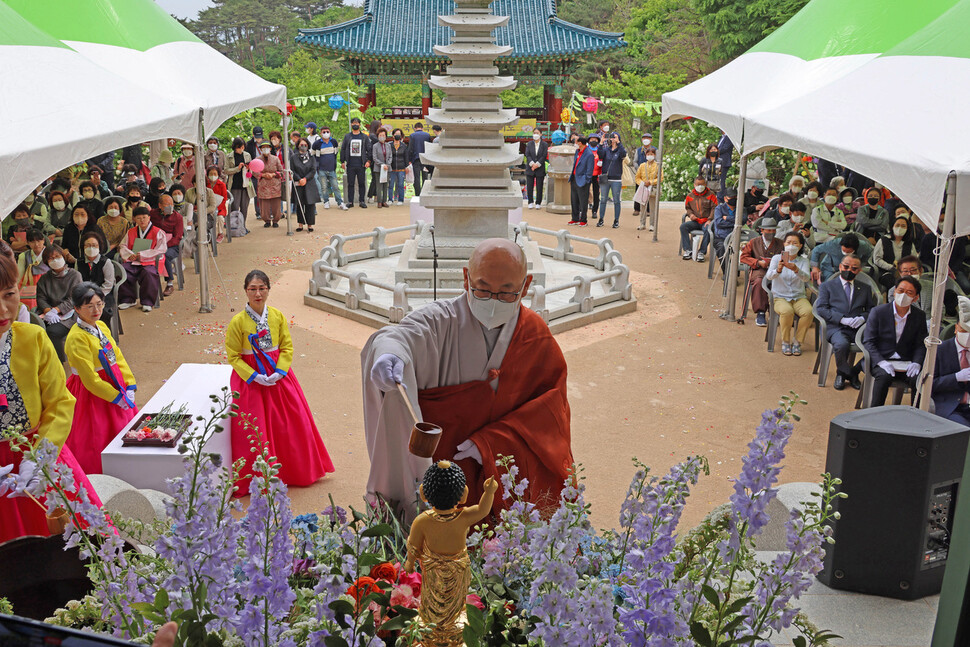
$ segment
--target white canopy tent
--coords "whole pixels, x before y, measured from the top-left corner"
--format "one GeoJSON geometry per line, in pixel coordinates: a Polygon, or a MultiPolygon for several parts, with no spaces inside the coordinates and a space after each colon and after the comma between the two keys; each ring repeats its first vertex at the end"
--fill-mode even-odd
{"type": "Polygon", "coordinates": [[[154,92],[146,91],[92,61],[36,28],[0,1],[0,122],[4,130],[0,142],[0,214],[4,217],[45,179],[75,163],[103,152],[153,138],[166,137],[192,138],[199,128],[197,111],[154,92]],[[125,103],[109,101],[111,94],[127,97],[125,103]]]}
{"type": "MultiPolygon", "coordinates": [[[[173,137],[196,144],[195,159],[203,159],[201,144],[232,116],[251,108],[270,108],[280,111],[287,131],[286,87],[268,82],[237,65],[201,41],[151,0],[0,0],[19,13],[21,17],[53,38],[64,43],[94,63],[111,68],[128,83],[139,87],[132,92],[120,93],[119,109],[130,109],[129,98],[133,95],[162,92],[169,100],[185,106],[196,115],[191,133],[166,131],[147,133],[137,141],[173,137]]],[[[204,313],[212,310],[208,286],[207,243],[205,192],[200,191],[196,211],[196,234],[200,260],[200,308],[204,313]]],[[[196,165],[196,185],[204,185],[204,165],[196,165]]],[[[104,145],[99,152],[110,150],[115,146],[104,145]]],[[[287,217],[288,233],[292,233],[291,220],[287,217]]],[[[288,159],[289,149],[284,146],[284,154],[288,159]]]]}

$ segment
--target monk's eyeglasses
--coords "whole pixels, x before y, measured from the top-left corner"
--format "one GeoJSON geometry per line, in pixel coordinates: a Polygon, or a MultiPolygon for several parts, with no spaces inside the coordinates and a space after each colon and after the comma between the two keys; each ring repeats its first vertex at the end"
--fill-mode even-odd
{"type": "Polygon", "coordinates": [[[512,292],[492,292],[488,290],[478,289],[473,289],[470,290],[473,297],[479,300],[489,300],[493,298],[505,303],[512,303],[516,301],[522,291],[512,292]]]}

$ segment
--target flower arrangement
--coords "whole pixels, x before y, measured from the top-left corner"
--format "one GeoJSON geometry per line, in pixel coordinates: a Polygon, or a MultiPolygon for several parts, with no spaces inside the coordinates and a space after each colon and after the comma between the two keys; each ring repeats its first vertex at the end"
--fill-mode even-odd
{"type": "MultiPolygon", "coordinates": [[[[772,634],[792,625],[799,630],[798,647],[823,644],[834,635],[814,628],[795,605],[821,567],[823,542],[831,541],[829,528],[839,480],[825,477],[818,499],[786,520],[788,549],[768,564],[755,560],[753,539],[763,530],[793,423],[797,396],[786,396],[777,409],[764,412],[729,502],[711,512],[699,527],[678,535],[678,524],[691,488],[709,468],[703,457],[690,457],[659,477],[639,462],[621,511],[618,529],[598,533],[591,527],[582,470],[574,469],[554,510],[541,510],[524,499],[528,486],[511,459],[501,458],[503,495],[510,504],[497,520],[469,536],[474,591],[466,600],[465,645],[529,645],[624,646],[770,644],[772,634]]],[[[361,511],[330,505],[317,514],[292,516],[286,489],[268,452],[256,445],[255,475],[249,483],[250,503],[244,515],[233,493],[239,465],[225,466],[201,449],[222,418],[233,414],[230,395],[224,392],[207,423],[185,435],[178,448],[185,456],[186,474],[170,482],[169,522],[145,554],[123,552],[113,524],[76,489],[68,471],[57,465],[54,446],[20,444],[24,455],[19,472],[0,475],[0,495],[43,494],[49,487],[48,508],[63,507],[70,513],[65,540],[91,559],[92,595],[57,612],[50,622],[86,626],[147,644],[166,619],[179,622],[178,645],[369,647],[418,644],[427,631],[417,620],[422,591],[421,573],[408,574],[401,569],[407,532],[387,506],[378,501],[361,511]]]]}
{"type": "Polygon", "coordinates": [[[144,416],[140,424],[135,424],[125,435],[122,441],[131,442],[141,442],[153,440],[168,443],[175,441],[184,430],[190,418],[187,414],[188,407],[185,403],[178,409],[173,411],[174,403],[169,403],[157,414],[144,416]]]}

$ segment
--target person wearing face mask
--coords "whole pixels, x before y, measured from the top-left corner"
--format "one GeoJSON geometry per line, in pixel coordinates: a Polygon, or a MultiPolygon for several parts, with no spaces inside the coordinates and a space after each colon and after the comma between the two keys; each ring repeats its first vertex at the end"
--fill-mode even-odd
{"type": "Polygon", "coordinates": [[[218,170],[219,179],[224,181],[226,177],[225,171],[228,165],[226,153],[219,148],[219,140],[214,136],[210,136],[206,141],[206,148],[204,154],[204,162],[207,169],[214,167],[218,170]]]}
{"type": "Polygon", "coordinates": [[[856,389],[861,389],[861,383],[858,378],[860,367],[849,362],[850,348],[855,338],[857,329],[865,324],[870,312],[876,305],[876,299],[869,285],[856,279],[862,267],[861,261],[856,255],[846,255],[839,265],[840,272],[838,278],[820,284],[815,307],[819,315],[826,323],[826,339],[832,346],[837,369],[837,375],[833,386],[837,390],[843,390],[847,383],[856,389]]]}
{"type": "Polygon", "coordinates": [[[873,249],[866,239],[860,237],[854,233],[846,233],[839,238],[835,238],[823,244],[815,246],[811,253],[812,279],[818,283],[826,281],[832,276],[838,274],[841,260],[845,255],[856,255],[865,265],[871,258],[873,249]]]}
{"type": "Polygon", "coordinates": [[[159,178],[152,178],[149,184],[148,192],[143,196],[146,204],[151,209],[157,208],[159,196],[166,191],[164,181],[159,178]]]}
{"type": "Polygon", "coordinates": [[[62,236],[64,230],[71,221],[71,207],[64,193],[58,190],[52,190],[48,196],[51,206],[50,217],[50,221],[55,230],[55,237],[58,238],[62,236]]]}
{"type": "Polygon", "coordinates": [[[714,213],[718,200],[708,188],[705,178],[698,176],[694,181],[693,190],[685,199],[685,219],[680,227],[682,259],[689,260],[692,256],[692,250],[690,238],[691,232],[703,230],[703,237],[698,256],[698,262],[702,262],[709,242],[710,232],[705,225],[714,213]]]}
{"type": "Polygon", "coordinates": [[[727,272],[727,260],[725,256],[725,242],[732,233],[735,225],[737,198],[737,191],[732,187],[727,189],[727,191],[723,201],[718,203],[714,211],[712,230],[713,235],[712,240],[714,251],[721,263],[722,272],[727,272]]]}
{"type": "MultiPolygon", "coordinates": [[[[748,191],[745,192],[744,199],[745,216],[747,221],[751,222],[757,214],[762,211],[762,206],[769,202],[768,198],[765,194],[765,184],[764,180],[754,180],[748,191]]],[[[772,219],[778,220],[778,217],[772,219]]]]}
{"type": "Polygon", "coordinates": [[[372,168],[376,176],[371,186],[375,186],[375,195],[378,208],[387,208],[389,187],[392,144],[388,140],[387,129],[382,126],[376,131],[376,139],[372,145],[372,168]]]}
{"type": "Polygon", "coordinates": [[[420,196],[424,180],[424,167],[420,155],[424,153],[426,145],[431,141],[431,136],[425,131],[422,123],[418,122],[414,124],[414,129],[409,139],[408,146],[411,156],[411,162],[414,179],[414,188],[416,196],[420,196]]]}
{"type": "Polygon", "coordinates": [[[163,184],[163,189],[166,189],[173,184],[173,170],[172,165],[174,161],[174,157],[170,149],[166,148],[160,152],[158,159],[151,169],[151,176],[162,180],[163,184]]]}
{"type": "Polygon", "coordinates": [[[569,180],[571,191],[571,219],[567,225],[587,226],[587,217],[589,202],[590,185],[593,181],[593,174],[595,163],[593,154],[587,145],[587,139],[579,135],[575,140],[577,148],[574,155],[574,159],[569,180]]]}
{"type": "Polygon", "coordinates": [[[804,254],[805,240],[800,233],[789,233],[784,239],[784,251],[772,257],[769,267],[765,275],[765,280],[771,281],[771,287],[774,299],[773,308],[779,318],[779,327],[782,333],[782,354],[788,356],[801,356],[801,347],[813,322],[812,306],[806,295],[806,284],[811,280],[809,260],[804,254]],[[796,314],[799,319],[799,325],[795,330],[794,322],[796,314]]]}
{"type": "Polygon", "coordinates": [[[112,336],[109,328],[101,319],[106,304],[105,295],[97,284],[83,281],[72,291],[72,300],[78,319],[67,335],[65,351],[72,372],[66,383],[68,391],[75,397],[76,402],[71,431],[66,442],[87,474],[102,474],[101,453],[113,439],[137,414],[137,406],[135,401],[136,381],[119,346],[112,336]]]}
{"type": "Polygon", "coordinates": [[[761,221],[761,236],[751,239],[743,246],[740,261],[751,268],[748,277],[748,296],[753,309],[756,315],[756,326],[763,327],[767,326],[766,315],[768,307],[767,293],[762,289],[761,284],[770,265],[772,257],[784,251],[784,244],[775,237],[777,224],[774,220],[766,218],[761,221]]]}
{"type": "Polygon", "coordinates": [[[120,197],[108,197],[104,202],[105,215],[100,218],[97,223],[106,238],[108,245],[107,256],[113,259],[117,255],[117,251],[131,223],[124,216],[124,203],[120,197]]]}
{"type": "Polygon", "coordinates": [[[837,203],[845,216],[847,223],[850,227],[855,223],[858,204],[857,198],[859,193],[853,188],[849,186],[845,186],[840,190],[837,203]]]}
{"type": "Polygon", "coordinates": [[[806,187],[804,196],[800,200],[807,208],[807,212],[810,216],[815,207],[822,203],[821,197],[824,192],[822,186],[819,182],[811,182],[806,187]]]}
{"type": "MultiPolygon", "coordinates": [[[[345,170],[347,178],[347,207],[354,207],[355,197],[359,194],[359,206],[366,209],[366,171],[370,166],[370,160],[372,156],[370,137],[361,131],[361,121],[354,117],[351,121],[351,132],[346,134],[340,148],[341,167],[345,170]]],[[[403,194],[400,199],[403,203],[403,194]]]]}
{"type": "Polygon", "coordinates": [[[258,173],[259,181],[256,189],[257,193],[257,201],[264,224],[264,228],[279,227],[279,221],[281,217],[281,206],[283,167],[277,156],[273,155],[271,143],[265,141],[260,144],[260,158],[264,164],[263,172],[258,173]]]}
{"type": "Polygon", "coordinates": [[[220,177],[218,169],[213,166],[206,168],[206,188],[216,196],[218,204],[216,208],[216,228],[217,242],[222,242],[225,232],[229,193],[226,185],[220,177]]]}
{"type": "Polygon", "coordinates": [[[846,229],[847,223],[844,215],[838,204],[838,191],[833,188],[826,191],[822,204],[816,206],[812,213],[811,221],[815,231],[814,238],[817,243],[824,243],[840,235],[846,229]]]}
{"type": "Polygon", "coordinates": [[[636,167],[639,169],[640,165],[646,162],[647,155],[653,155],[655,162],[657,153],[657,149],[652,145],[653,137],[651,133],[647,132],[641,135],[641,146],[637,148],[634,162],[636,167]]]}
{"type": "MultiPolygon", "coordinates": [[[[646,229],[647,219],[650,215],[652,199],[659,176],[659,165],[656,160],[656,154],[653,149],[643,155],[644,162],[638,164],[635,181],[637,187],[634,197],[634,216],[640,216],[638,230],[646,229]]],[[[638,151],[637,155],[639,159],[643,146],[638,151]]]]}
{"type": "MultiPolygon", "coordinates": [[[[440,143],[440,138],[442,134],[443,130],[441,126],[437,124],[432,126],[431,139],[431,143],[438,144],[440,143]]],[[[433,175],[436,168],[432,165],[425,165],[424,167],[427,174],[427,178],[430,179],[433,175]]]]}
{"type": "Polygon", "coordinates": [[[911,304],[920,297],[921,286],[919,281],[911,277],[901,277],[896,283],[893,301],[873,308],[868,317],[862,343],[870,354],[873,384],[869,406],[884,406],[890,386],[895,381],[907,382],[915,398],[917,380],[925,360],[926,348],[924,341],[927,336],[926,314],[911,304]]]}
{"type": "Polygon", "coordinates": [[[27,248],[18,258],[17,263],[20,279],[19,285],[22,303],[28,308],[33,310],[37,307],[36,294],[36,287],[40,278],[51,269],[44,260],[44,252],[47,241],[46,237],[38,230],[32,229],[26,234],[27,248]]]}
{"type": "Polygon", "coordinates": [[[95,222],[104,214],[104,207],[97,188],[95,184],[91,181],[83,181],[79,186],[79,191],[81,198],[78,204],[84,206],[90,218],[95,222]]]}
{"type": "Polygon", "coordinates": [[[128,278],[119,288],[119,309],[123,310],[135,306],[136,296],[141,304],[143,312],[150,313],[157,302],[160,281],[156,258],[165,256],[167,248],[165,232],[151,223],[150,213],[147,207],[138,207],[135,211],[133,225],[124,238],[119,251],[128,278]]]}
{"type": "Polygon", "coordinates": [[[325,210],[330,208],[330,195],[333,195],[339,208],[346,211],[347,207],[343,201],[336,172],[337,158],[339,150],[335,140],[331,138],[330,128],[323,126],[321,130],[319,139],[311,145],[311,151],[316,159],[318,177],[320,184],[321,201],[325,210]]]}
{"type": "Polygon", "coordinates": [[[910,222],[905,218],[897,218],[893,223],[890,235],[881,236],[874,247],[872,258],[872,263],[879,271],[879,281],[887,290],[891,288],[895,279],[894,273],[896,268],[896,261],[904,257],[911,256],[916,248],[909,234],[910,222]]]}
{"type": "Polygon", "coordinates": [[[788,193],[793,196],[796,201],[804,197],[806,183],[804,178],[798,174],[789,179],[789,188],[788,193]]]}
{"type": "Polygon", "coordinates": [[[226,329],[225,346],[228,362],[232,368],[230,385],[239,414],[250,416],[254,428],[240,424],[241,418],[235,417],[230,420],[230,438],[233,460],[245,459],[238,483],[241,487],[235,496],[242,496],[249,492],[249,479],[253,473],[250,437],[255,435],[260,446],[266,446],[276,458],[279,469],[278,478],[289,486],[307,487],[334,471],[334,466],[319,433],[301,386],[292,368],[294,348],[286,318],[278,309],[269,306],[270,278],[261,270],[252,270],[245,276],[244,285],[248,305],[231,319],[226,329]]]}
{"type": "Polygon", "coordinates": [[[194,146],[190,143],[186,142],[181,145],[181,154],[175,163],[173,171],[173,180],[181,184],[188,189],[195,186],[195,171],[194,146]]]}
{"type": "MultiPolygon", "coordinates": [[[[28,247],[28,234],[33,230],[41,231],[34,225],[26,205],[21,204],[16,207],[11,215],[4,222],[7,241],[14,252],[19,253],[24,252],[28,247]]],[[[49,234],[53,235],[53,229],[51,226],[49,234]]]]}
{"type": "Polygon", "coordinates": [[[88,232],[83,235],[81,239],[83,258],[79,259],[76,268],[81,275],[83,281],[87,281],[96,284],[105,296],[105,306],[101,316],[102,321],[109,323],[117,305],[112,292],[117,279],[114,264],[104,255],[107,245],[103,235],[98,232],[88,232]]]}
{"type": "Polygon", "coordinates": [[[411,163],[411,155],[407,145],[404,141],[404,132],[399,128],[395,128],[392,134],[393,138],[390,144],[389,194],[396,205],[403,205],[405,194],[405,180],[406,172],[411,163]]]}
{"type": "Polygon", "coordinates": [[[596,133],[599,141],[605,144],[608,139],[609,135],[611,131],[611,123],[607,120],[600,120],[598,130],[596,133]]]}
{"type": "Polygon", "coordinates": [[[127,199],[124,205],[124,216],[130,223],[133,219],[133,214],[134,210],[140,207],[148,208],[148,204],[142,201],[143,193],[137,186],[131,186],[126,194],[127,199]]]}
{"type": "MultiPolygon", "coordinates": [[[[783,194],[775,200],[773,208],[768,209],[765,213],[764,217],[774,219],[779,225],[779,230],[782,222],[790,219],[791,207],[795,200],[794,196],[787,194],[783,194]]],[[[760,225],[759,221],[755,221],[754,225],[756,229],[760,225]]],[[[776,233],[776,236],[783,239],[783,235],[776,233]]]]}
{"type": "Polygon", "coordinates": [[[787,219],[783,219],[779,221],[776,233],[776,237],[783,241],[788,233],[797,233],[802,235],[805,239],[805,246],[807,251],[813,248],[814,243],[806,216],[806,209],[805,205],[796,200],[790,206],[787,219]]]}
{"type": "Polygon", "coordinates": [[[879,206],[880,192],[874,188],[870,188],[864,193],[865,204],[859,207],[853,229],[873,242],[881,236],[887,235],[890,230],[890,215],[883,207],[879,206]]]}
{"type": "Polygon", "coordinates": [[[627,152],[620,141],[619,133],[612,133],[608,138],[606,144],[600,148],[599,155],[602,166],[601,181],[602,191],[598,227],[604,226],[607,201],[611,193],[613,197],[614,217],[612,227],[618,229],[621,206],[622,174],[627,152]]]}
{"type": "Polygon", "coordinates": [[[718,156],[718,148],[716,144],[710,144],[707,149],[704,158],[700,160],[699,165],[698,176],[704,178],[706,185],[713,194],[717,194],[720,190],[721,181],[724,170],[718,156]]]}
{"type": "Polygon", "coordinates": [[[82,282],[80,273],[67,265],[63,249],[56,245],[50,245],[45,248],[43,255],[44,262],[51,269],[37,280],[37,305],[34,311],[44,319],[47,332],[61,361],[65,361],[64,342],[70,328],[76,320],[76,314],[70,296],[74,288],[82,282]]]}
{"type": "Polygon", "coordinates": [[[90,215],[83,203],[79,203],[72,211],[72,221],[64,231],[62,246],[65,258],[69,266],[75,267],[83,255],[81,247],[81,238],[84,233],[95,231],[100,233],[101,231],[96,222],[90,215]]]}
{"type": "Polygon", "coordinates": [[[116,189],[117,194],[125,194],[133,187],[139,188],[143,195],[147,193],[148,187],[145,180],[141,176],[137,167],[133,165],[125,165],[122,170],[122,178],[116,189]]]}
{"type": "Polygon", "coordinates": [[[535,128],[532,134],[532,140],[526,144],[525,150],[526,170],[525,168],[528,209],[541,209],[546,172],[546,163],[548,159],[548,145],[542,138],[541,129],[535,128]]]}
{"type": "Polygon", "coordinates": [[[160,229],[165,234],[166,246],[164,261],[167,275],[167,282],[162,295],[168,297],[175,291],[174,280],[176,273],[176,263],[180,262],[180,245],[184,235],[184,223],[182,215],[176,211],[173,198],[168,194],[164,194],[160,197],[158,208],[150,211],[149,216],[152,225],[160,229]]]}
{"type": "Polygon", "coordinates": [[[305,139],[299,139],[295,154],[290,157],[290,166],[293,176],[290,200],[298,219],[298,226],[296,231],[303,231],[304,224],[307,228],[308,232],[312,232],[315,224],[316,204],[320,201],[315,179],[316,175],[316,168],[315,161],[310,155],[309,142],[305,139]]]}
{"type": "Polygon", "coordinates": [[[593,174],[590,186],[591,191],[590,196],[591,216],[595,221],[598,217],[600,203],[601,183],[603,160],[599,157],[599,152],[603,147],[599,135],[595,133],[588,138],[588,150],[592,153],[593,165],[593,174]]]}
{"type": "MultiPolygon", "coordinates": [[[[570,421],[564,356],[540,316],[520,304],[532,283],[523,249],[508,239],[488,239],[477,245],[464,272],[465,295],[436,301],[407,315],[398,326],[382,328],[370,338],[362,352],[365,432],[371,461],[367,490],[369,500],[379,494],[403,510],[410,521],[414,514],[413,491],[431,460],[410,455],[407,448],[412,422],[397,386],[403,383],[408,397],[421,418],[444,428],[433,459],[453,458],[467,474],[469,487],[479,488],[488,476],[497,476],[496,455],[517,456],[517,464],[530,484],[525,498],[533,502],[557,499],[573,459],[570,446],[570,421]]],[[[507,504],[499,496],[494,512],[507,504]]]]}
{"type": "Polygon", "coordinates": [[[957,298],[958,321],[955,327],[955,336],[942,342],[937,351],[933,381],[932,397],[935,407],[935,415],[939,416],[966,426],[970,426],[970,299],[962,295],[957,298]]]}
{"type": "Polygon", "coordinates": [[[232,199],[233,208],[242,214],[244,228],[251,200],[255,194],[252,181],[249,176],[248,166],[252,159],[245,149],[245,143],[241,138],[237,137],[232,140],[232,158],[227,160],[228,165],[226,169],[227,187],[232,199]]]}

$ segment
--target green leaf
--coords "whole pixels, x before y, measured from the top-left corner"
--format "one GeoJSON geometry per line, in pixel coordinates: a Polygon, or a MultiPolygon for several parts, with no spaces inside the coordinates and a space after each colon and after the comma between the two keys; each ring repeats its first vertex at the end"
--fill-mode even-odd
{"type": "Polygon", "coordinates": [[[469,626],[472,626],[477,635],[481,636],[484,635],[485,627],[485,617],[483,611],[473,604],[466,604],[466,610],[467,622],[469,626]]]}
{"type": "Polygon", "coordinates": [[[342,637],[333,635],[329,635],[324,638],[324,644],[328,647],[349,647],[348,642],[342,637]]]}
{"type": "Polygon", "coordinates": [[[385,560],[381,556],[370,553],[364,553],[357,562],[361,567],[365,567],[374,566],[383,563],[385,560]]]}
{"type": "Polygon", "coordinates": [[[708,629],[700,621],[691,622],[690,629],[691,635],[700,647],[712,647],[712,640],[708,629]]]}
{"type": "Polygon", "coordinates": [[[467,647],[480,647],[480,636],[478,635],[470,624],[465,624],[462,634],[464,643],[467,647]]]}
{"type": "Polygon", "coordinates": [[[804,636],[799,636],[794,637],[792,641],[794,647],[806,647],[807,642],[804,636]]]}
{"type": "Polygon", "coordinates": [[[703,584],[701,590],[703,597],[708,600],[715,609],[719,608],[721,604],[717,591],[709,585],[703,584]]]}
{"type": "Polygon", "coordinates": [[[334,611],[339,621],[345,615],[349,615],[353,616],[355,613],[355,609],[353,604],[346,600],[338,599],[333,601],[328,605],[330,609],[334,611]]]}
{"type": "Polygon", "coordinates": [[[404,629],[407,623],[407,619],[402,616],[397,616],[384,622],[380,627],[381,631],[399,631],[404,629]]]}
{"type": "Polygon", "coordinates": [[[739,611],[753,599],[751,596],[736,599],[724,610],[723,615],[728,616],[735,614],[739,611]]]}
{"type": "Polygon", "coordinates": [[[368,611],[364,614],[365,619],[361,627],[362,632],[367,636],[374,635],[375,631],[375,625],[374,616],[372,612],[368,611]]]}
{"type": "Polygon", "coordinates": [[[393,531],[391,524],[381,523],[366,529],[360,533],[360,537],[378,537],[390,535],[393,531]]]}
{"type": "Polygon", "coordinates": [[[405,607],[401,605],[395,605],[389,608],[400,616],[408,620],[412,619],[418,616],[418,610],[405,607]]]}
{"type": "Polygon", "coordinates": [[[169,605],[169,598],[168,594],[166,590],[160,588],[157,592],[154,601],[154,607],[160,611],[164,611],[169,605]]]}

